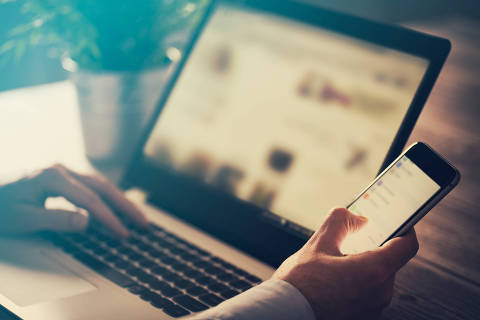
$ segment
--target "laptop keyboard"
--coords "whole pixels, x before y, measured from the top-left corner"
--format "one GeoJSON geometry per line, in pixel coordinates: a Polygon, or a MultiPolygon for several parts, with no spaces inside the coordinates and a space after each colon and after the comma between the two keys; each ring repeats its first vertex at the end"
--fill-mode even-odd
{"type": "Polygon", "coordinates": [[[97,229],[91,231],[85,234],[51,234],[47,237],[55,244],[89,267],[118,285],[163,311],[172,317],[179,317],[208,309],[244,291],[261,282],[259,278],[223,260],[158,226],[152,224],[148,229],[129,228],[132,235],[125,241],[119,241],[97,229]]]}

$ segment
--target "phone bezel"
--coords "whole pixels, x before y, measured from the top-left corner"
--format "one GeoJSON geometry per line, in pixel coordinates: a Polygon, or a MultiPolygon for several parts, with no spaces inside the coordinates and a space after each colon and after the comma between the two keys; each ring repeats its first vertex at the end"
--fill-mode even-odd
{"type": "Polygon", "coordinates": [[[441,187],[440,189],[424,202],[422,206],[405,220],[391,235],[380,244],[381,246],[393,238],[405,234],[422,218],[447,194],[457,185],[460,179],[460,173],[456,168],[445,159],[426,144],[422,142],[416,142],[395,159],[389,166],[378,175],[376,179],[357,196],[347,207],[347,209],[375,184],[404,156],[408,158],[441,187]]]}
{"type": "Polygon", "coordinates": [[[451,183],[458,174],[458,170],[446,160],[437,153],[430,147],[424,143],[416,143],[405,152],[406,156],[439,185],[443,189],[451,183]]]}

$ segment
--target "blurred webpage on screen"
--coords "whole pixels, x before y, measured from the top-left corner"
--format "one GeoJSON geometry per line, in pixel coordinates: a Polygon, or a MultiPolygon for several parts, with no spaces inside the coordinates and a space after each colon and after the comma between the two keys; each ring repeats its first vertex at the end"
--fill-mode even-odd
{"type": "Polygon", "coordinates": [[[245,200],[250,201],[306,228],[315,229],[321,224],[324,214],[334,205],[345,205],[375,176],[410,104],[427,67],[426,60],[338,34],[274,16],[224,7],[214,14],[195,47],[143,151],[153,164],[190,175],[245,200]]]}

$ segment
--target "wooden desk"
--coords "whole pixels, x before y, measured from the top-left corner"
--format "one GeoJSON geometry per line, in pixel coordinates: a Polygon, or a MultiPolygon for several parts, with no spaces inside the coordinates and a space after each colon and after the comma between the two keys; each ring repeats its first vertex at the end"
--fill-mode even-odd
{"type": "Polygon", "coordinates": [[[416,229],[420,244],[420,249],[417,257],[399,272],[396,283],[397,293],[394,298],[392,305],[384,314],[384,319],[480,319],[480,255],[478,234],[480,229],[480,150],[480,62],[480,42],[479,23],[452,18],[424,25],[415,25],[416,28],[451,39],[453,47],[452,52],[422,113],[408,143],[419,140],[427,142],[453,162],[461,172],[462,180],[456,189],[450,194],[417,225],[416,229]]]}
{"type": "MultiPolygon", "coordinates": [[[[391,307],[385,311],[383,319],[479,319],[480,309],[480,255],[478,233],[480,226],[480,172],[477,168],[480,163],[480,81],[478,77],[480,69],[480,39],[475,22],[468,23],[457,20],[448,20],[416,28],[443,35],[453,40],[453,51],[420,118],[409,142],[420,140],[426,141],[452,161],[460,170],[463,176],[459,186],[421,221],[416,228],[421,247],[418,256],[399,272],[396,284],[396,293],[391,307]]],[[[17,90],[0,94],[0,145],[2,149],[0,160],[0,182],[15,178],[24,173],[56,162],[62,162],[76,170],[94,170],[84,158],[75,94],[72,86],[67,81],[32,88],[17,90]]]]}

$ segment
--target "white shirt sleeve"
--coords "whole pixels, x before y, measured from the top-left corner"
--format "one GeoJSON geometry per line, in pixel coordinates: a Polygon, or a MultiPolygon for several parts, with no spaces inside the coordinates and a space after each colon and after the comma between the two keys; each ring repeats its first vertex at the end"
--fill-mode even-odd
{"type": "Polygon", "coordinates": [[[193,317],[192,319],[199,320],[230,320],[265,319],[288,320],[315,320],[314,314],[312,308],[304,296],[292,285],[286,281],[275,279],[271,279],[224,302],[215,307],[193,317]]]}

